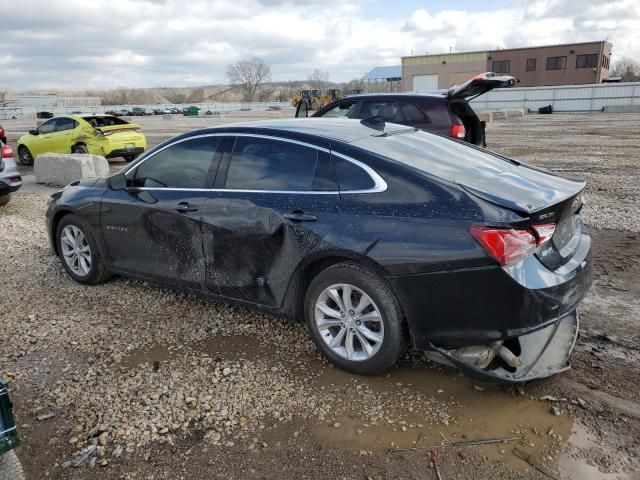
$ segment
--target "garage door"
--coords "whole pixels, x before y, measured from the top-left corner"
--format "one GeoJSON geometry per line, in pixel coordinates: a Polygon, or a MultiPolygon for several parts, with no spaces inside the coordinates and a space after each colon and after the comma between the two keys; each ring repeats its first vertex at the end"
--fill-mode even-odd
{"type": "Polygon", "coordinates": [[[413,86],[412,90],[417,92],[426,91],[432,91],[438,89],[438,74],[432,74],[428,75],[413,75],[413,86]]]}

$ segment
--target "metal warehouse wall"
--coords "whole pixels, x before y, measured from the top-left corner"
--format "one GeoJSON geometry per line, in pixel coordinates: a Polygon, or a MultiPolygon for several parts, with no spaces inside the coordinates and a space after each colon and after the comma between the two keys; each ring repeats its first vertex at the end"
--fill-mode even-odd
{"type": "Polygon", "coordinates": [[[543,106],[552,105],[555,112],[578,112],[601,111],[604,106],[619,105],[640,105],[640,82],[631,83],[579,85],[571,86],[539,87],[512,88],[496,89],[471,101],[475,110],[494,110],[512,108],[519,108],[535,110],[543,106]]]}

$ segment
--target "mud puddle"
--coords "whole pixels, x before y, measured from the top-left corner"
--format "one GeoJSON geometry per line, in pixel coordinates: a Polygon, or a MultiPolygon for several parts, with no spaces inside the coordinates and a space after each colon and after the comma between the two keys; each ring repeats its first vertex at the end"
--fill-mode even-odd
{"type": "Polygon", "coordinates": [[[265,350],[254,337],[241,335],[234,336],[217,336],[187,345],[157,345],[135,349],[125,355],[121,361],[121,365],[130,368],[135,368],[143,364],[158,365],[162,363],[186,356],[198,356],[205,354],[217,360],[228,360],[233,361],[243,359],[252,359],[263,355],[265,350]]]}
{"type": "Polygon", "coordinates": [[[488,445],[468,446],[492,461],[500,462],[513,469],[526,471],[532,467],[512,453],[514,448],[524,452],[543,466],[553,469],[572,428],[572,419],[566,415],[554,415],[548,403],[534,400],[514,392],[502,390],[493,385],[477,384],[449,369],[410,367],[393,368],[388,375],[373,377],[356,377],[332,368],[327,368],[315,381],[317,388],[328,390],[338,396],[348,396],[358,384],[374,391],[400,399],[410,391],[413,398],[412,406],[422,400],[435,406],[429,411],[447,410],[446,420],[421,415],[419,406],[408,409],[403,406],[385,411],[385,419],[371,425],[355,407],[333,421],[320,424],[312,428],[313,435],[321,442],[339,443],[345,448],[368,451],[418,448],[417,452],[429,451],[429,447],[458,442],[523,437],[519,440],[488,445]]]}

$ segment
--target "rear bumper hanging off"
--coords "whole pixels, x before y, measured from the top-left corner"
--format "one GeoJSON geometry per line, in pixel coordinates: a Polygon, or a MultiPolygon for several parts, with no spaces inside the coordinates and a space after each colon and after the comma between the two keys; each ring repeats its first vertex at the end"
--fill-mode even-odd
{"type": "Polygon", "coordinates": [[[574,310],[558,320],[540,329],[516,338],[518,352],[514,353],[514,347],[509,348],[502,342],[450,350],[444,349],[431,344],[431,348],[427,355],[434,361],[459,368],[471,377],[505,384],[518,383],[543,378],[568,370],[570,366],[568,360],[576,341],[579,329],[578,313],[574,310]]]}

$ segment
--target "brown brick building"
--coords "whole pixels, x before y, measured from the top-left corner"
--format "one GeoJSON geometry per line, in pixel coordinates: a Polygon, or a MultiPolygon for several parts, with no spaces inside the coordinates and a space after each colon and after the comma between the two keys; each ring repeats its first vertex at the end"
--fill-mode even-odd
{"type": "Polygon", "coordinates": [[[608,75],[612,44],[606,41],[534,47],[434,55],[410,56],[402,58],[403,91],[421,91],[447,88],[470,78],[479,73],[490,71],[514,76],[520,80],[519,86],[571,85],[601,83],[608,75]]]}

